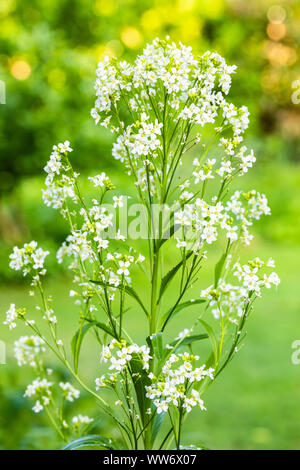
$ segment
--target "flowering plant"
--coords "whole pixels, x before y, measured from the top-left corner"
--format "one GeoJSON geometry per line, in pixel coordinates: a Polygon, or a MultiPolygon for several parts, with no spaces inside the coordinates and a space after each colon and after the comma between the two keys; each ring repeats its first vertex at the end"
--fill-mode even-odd
{"type": "Polygon", "coordinates": [[[103,448],[116,449],[118,445],[106,436],[88,434],[93,420],[86,416],[75,416],[70,424],[65,420],[64,403],[78,398],[80,393],[71,383],[50,381],[43,356],[48,347],[63,364],[78,384],[89,393],[115,423],[120,432],[120,447],[127,449],[166,449],[174,443],[177,449],[181,448],[182,426],[187,415],[196,407],[205,410],[203,394],[238,351],[244,327],[256,298],[261,296],[263,290],[279,283],[272,258],[265,262],[256,258],[242,266],[236,254],[241,243],[249,244],[253,238],[250,229],[254,221],[271,213],[265,196],[257,192],[229,191],[232,181],[246,173],[255,161],[254,154],[243,145],[243,134],[248,125],[247,107],[238,108],[226,100],[235,66],[230,66],[217,54],[209,52],[194,57],[191,48],[155,39],[132,64],[107,58],[98,64],[95,88],[97,97],[92,115],[96,122],[117,134],[112,153],[124,165],[134,182],[141,215],[129,232],[121,214],[127,203],[126,197],[116,193],[114,185],[104,172],[88,178],[96,195],[91,201],[81,193],[78,174],[74,171],[69,159],[72,149],[68,141],[55,147],[45,168],[47,175],[43,199],[48,206],[58,209],[70,227],[70,234],[57,253],[58,262],[69,259],[75,287],[70,293],[79,309],[79,321],[71,343],[72,360],[58,333],[57,317],[44,288],[45,259],[48,254],[32,242],[13,250],[10,267],[31,276],[32,296],[37,290],[41,298],[42,321],[48,325],[48,334],[20,308],[11,303],[5,322],[12,329],[21,320],[32,330],[33,336],[23,336],[15,343],[15,353],[19,365],[29,364],[38,376],[27,388],[24,395],[36,399],[33,409],[36,413],[45,410],[61,437],[68,442],[77,437],[66,448],[97,444],[103,448]],[[77,372],[82,341],[92,331],[101,349],[101,372],[93,385],[87,385],[77,372]],[[137,344],[131,337],[124,320],[128,308],[134,301],[137,315],[145,316],[149,328],[143,345],[137,344]],[[190,298],[189,293],[197,284],[199,270],[207,264],[213,246],[223,249],[209,286],[199,287],[198,298],[190,298]],[[171,341],[167,341],[167,331],[174,318],[193,306],[197,308],[197,318],[171,341]],[[149,285],[149,295],[136,291],[137,274],[149,285]],[[205,342],[209,350],[208,356],[202,359],[192,349],[205,342]],[[135,238],[145,238],[144,255],[135,249],[135,238]],[[115,409],[109,406],[110,401],[103,397],[103,388],[115,396],[115,409]],[[176,260],[167,271],[163,264],[169,252],[176,260]],[[165,296],[172,284],[172,298],[165,296]],[[58,405],[58,393],[63,403],[58,405]],[[136,230],[142,225],[142,234],[136,230]]]}

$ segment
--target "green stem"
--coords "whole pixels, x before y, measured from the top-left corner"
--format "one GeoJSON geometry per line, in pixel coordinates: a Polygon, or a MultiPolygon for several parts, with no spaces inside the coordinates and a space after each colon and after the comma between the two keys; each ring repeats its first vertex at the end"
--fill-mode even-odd
{"type": "Polygon", "coordinates": [[[66,442],[68,441],[62,432],[59,428],[57,424],[47,407],[45,407],[45,410],[51,422],[58,433],[62,439],[66,442]]]}

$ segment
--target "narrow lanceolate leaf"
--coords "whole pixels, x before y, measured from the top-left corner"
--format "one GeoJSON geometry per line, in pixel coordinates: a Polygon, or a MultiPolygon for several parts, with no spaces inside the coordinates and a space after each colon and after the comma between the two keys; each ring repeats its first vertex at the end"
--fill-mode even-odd
{"type": "Polygon", "coordinates": [[[140,413],[142,420],[144,426],[149,418],[150,417],[146,414],[146,410],[151,406],[151,402],[146,396],[145,390],[145,386],[150,385],[150,380],[148,377],[148,373],[144,368],[139,358],[138,360],[133,357],[130,362],[130,364],[132,375],[132,379],[138,403],[140,413]]]}
{"type": "Polygon", "coordinates": [[[161,413],[156,415],[154,419],[154,422],[152,430],[152,443],[153,443],[162,426],[165,414],[165,412],[163,412],[161,413]]]}
{"type": "Polygon", "coordinates": [[[165,355],[165,350],[164,350],[162,333],[160,332],[156,334],[154,334],[150,337],[147,337],[147,342],[150,348],[150,354],[159,361],[163,359],[164,359],[165,355]]]}
{"type": "Polygon", "coordinates": [[[96,320],[91,320],[86,318],[86,319],[89,323],[92,326],[96,327],[100,329],[104,332],[111,336],[112,337],[116,339],[118,339],[114,332],[111,328],[111,327],[101,322],[95,321],[96,320]]]}
{"type": "Polygon", "coordinates": [[[78,372],[78,367],[79,355],[82,344],[83,339],[86,334],[91,327],[97,327],[101,329],[106,333],[115,338],[115,336],[112,330],[106,325],[102,323],[95,321],[86,319],[89,323],[84,324],[82,327],[77,330],[71,341],[71,347],[73,358],[75,374],[76,373],[78,372]]]}
{"type": "MultiPolygon", "coordinates": [[[[147,317],[149,316],[148,312],[140,298],[136,292],[132,287],[127,285],[125,286],[123,286],[121,285],[116,287],[120,290],[123,290],[129,295],[136,300],[139,305],[140,305],[147,317]]],[[[109,287],[107,283],[106,285],[103,281],[90,280],[90,282],[104,286],[107,285],[105,286],[109,287]]]]}
{"type": "Polygon", "coordinates": [[[170,345],[174,347],[173,351],[171,352],[175,353],[181,349],[183,347],[191,344],[197,341],[198,341],[209,338],[209,335],[204,333],[204,334],[189,336],[188,336],[182,340],[178,340],[171,343],[170,345]]]}
{"type": "Polygon", "coordinates": [[[83,437],[82,437],[72,441],[65,446],[64,446],[62,450],[74,450],[85,447],[99,447],[111,450],[116,450],[117,448],[116,446],[111,439],[98,435],[88,435],[83,437]]]}
{"type": "Polygon", "coordinates": [[[212,351],[208,359],[205,363],[207,367],[211,367],[215,368],[218,360],[218,341],[214,332],[211,326],[203,320],[199,318],[199,321],[204,327],[207,332],[208,335],[211,343],[212,349],[212,351]]]}
{"type": "Polygon", "coordinates": [[[71,346],[73,358],[75,374],[78,370],[78,365],[79,355],[82,343],[83,338],[89,329],[93,326],[92,321],[91,323],[83,325],[82,327],[77,330],[71,341],[71,346]]]}
{"type": "Polygon", "coordinates": [[[168,321],[172,318],[183,309],[190,307],[194,305],[199,304],[206,302],[206,300],[204,299],[198,299],[194,300],[191,300],[178,304],[175,308],[173,307],[169,309],[168,310],[163,316],[160,321],[160,325],[159,330],[160,328],[164,329],[168,321]]]}
{"type": "Polygon", "coordinates": [[[159,248],[160,247],[168,240],[173,237],[173,236],[181,227],[181,225],[179,224],[174,224],[170,227],[169,231],[167,231],[164,233],[162,238],[159,244],[159,248]]]}
{"type": "Polygon", "coordinates": [[[223,253],[215,267],[215,273],[214,288],[216,288],[218,284],[218,282],[222,274],[222,271],[227,257],[227,253],[223,253]]]}
{"type": "Polygon", "coordinates": [[[136,300],[143,310],[145,312],[146,316],[148,316],[148,312],[143,303],[139,297],[136,292],[133,288],[129,286],[125,286],[125,292],[136,300]]]}
{"type": "Polygon", "coordinates": [[[183,264],[184,261],[186,262],[193,253],[192,251],[191,251],[186,254],[185,261],[182,260],[176,265],[163,277],[161,282],[160,291],[157,303],[159,303],[160,300],[165,290],[170,282],[174,277],[183,264]]]}

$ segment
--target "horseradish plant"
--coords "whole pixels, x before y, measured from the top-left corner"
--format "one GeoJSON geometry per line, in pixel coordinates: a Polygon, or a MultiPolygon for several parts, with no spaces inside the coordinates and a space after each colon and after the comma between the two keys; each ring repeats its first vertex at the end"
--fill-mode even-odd
{"type": "Polygon", "coordinates": [[[263,289],[279,283],[272,258],[266,261],[256,258],[243,265],[238,262],[237,251],[241,243],[249,244],[253,237],[250,232],[253,221],[271,213],[265,196],[256,191],[229,191],[232,181],[244,175],[255,161],[254,154],[243,145],[243,134],[248,125],[247,107],[238,108],[226,100],[235,66],[228,66],[219,54],[208,52],[201,56],[194,56],[191,48],[155,39],[132,64],[106,57],[98,66],[95,87],[97,99],[91,113],[96,123],[110,129],[117,136],[111,153],[127,170],[134,183],[141,214],[141,224],[145,233],[143,254],[134,248],[137,236],[129,236],[122,223],[127,198],[118,192],[104,171],[88,178],[95,198],[81,194],[78,172],[73,171],[70,142],[56,145],[45,168],[47,175],[43,199],[46,205],[58,209],[70,227],[70,234],[57,253],[58,263],[69,258],[74,284],[70,294],[79,310],[70,349],[61,340],[56,313],[44,288],[45,258],[49,253],[40,249],[35,241],[13,250],[10,266],[31,278],[31,295],[39,294],[41,302],[37,307],[40,313],[38,320],[31,319],[23,309],[11,304],[5,322],[12,329],[20,320],[32,331],[15,343],[15,354],[19,365],[30,364],[38,377],[26,388],[25,395],[34,399],[33,412],[45,411],[69,449],[93,444],[110,449],[152,449],[181,448],[182,428],[186,416],[195,408],[205,409],[203,394],[237,352],[254,300],[261,296],[263,289]],[[77,399],[80,393],[70,382],[56,382],[55,373],[47,369],[43,356],[48,347],[59,359],[82,389],[88,392],[120,430],[118,444],[106,436],[91,434],[93,419],[83,415],[75,416],[70,423],[65,416],[65,402],[77,399]],[[100,372],[93,385],[84,381],[78,371],[81,346],[93,332],[100,349],[92,352],[100,372]],[[144,316],[148,326],[143,345],[131,338],[126,315],[129,308],[134,308],[136,323],[144,316]],[[210,248],[214,245],[213,253],[220,252],[209,286],[198,285],[199,269],[209,267],[210,248]],[[175,317],[184,328],[174,339],[170,339],[170,325],[175,317]],[[196,345],[202,346],[207,356],[200,358],[194,351],[196,345]],[[185,310],[192,308],[196,315],[189,322],[185,310]]]}

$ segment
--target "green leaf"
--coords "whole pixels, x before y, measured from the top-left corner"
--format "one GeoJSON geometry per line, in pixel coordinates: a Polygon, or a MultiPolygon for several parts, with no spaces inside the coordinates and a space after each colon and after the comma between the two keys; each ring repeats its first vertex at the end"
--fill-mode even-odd
{"type": "Polygon", "coordinates": [[[117,449],[116,445],[113,444],[112,440],[103,436],[97,435],[89,435],[76,439],[69,443],[65,446],[64,446],[62,450],[75,450],[84,447],[93,447],[95,446],[100,447],[111,450],[115,450],[117,449]]]}
{"type": "Polygon", "coordinates": [[[146,371],[143,367],[141,360],[138,358],[133,357],[130,362],[131,369],[132,373],[132,379],[139,407],[140,413],[142,420],[144,426],[149,418],[149,417],[146,413],[147,408],[151,407],[151,401],[146,397],[145,386],[150,385],[150,380],[146,371]]]}
{"type": "Polygon", "coordinates": [[[79,355],[83,339],[86,334],[91,327],[98,327],[111,336],[115,338],[116,337],[112,330],[106,325],[100,322],[92,320],[86,319],[89,323],[85,324],[80,328],[76,332],[71,341],[71,346],[73,358],[75,374],[78,372],[78,367],[79,355]]]}
{"type": "MultiPolygon", "coordinates": [[[[143,303],[136,292],[133,288],[127,285],[120,285],[116,287],[120,290],[123,290],[129,295],[136,300],[138,304],[139,304],[145,313],[147,317],[149,316],[148,312],[143,303]]],[[[109,286],[106,284],[102,281],[90,280],[90,282],[104,286],[109,286]]]]}
{"type": "Polygon", "coordinates": [[[156,416],[154,420],[152,431],[152,443],[153,443],[162,426],[165,414],[165,412],[163,412],[161,413],[156,415],[156,416]]]}
{"type": "Polygon", "coordinates": [[[107,325],[101,322],[96,321],[92,320],[86,318],[87,321],[90,322],[91,326],[94,326],[101,329],[102,330],[106,333],[113,337],[113,338],[118,339],[117,337],[111,328],[107,325]]]}
{"type": "Polygon", "coordinates": [[[203,320],[199,318],[199,322],[204,326],[210,339],[211,344],[212,348],[212,352],[208,359],[205,363],[207,367],[213,366],[211,367],[215,368],[216,365],[218,360],[218,341],[214,332],[211,326],[203,320]]]}
{"type": "Polygon", "coordinates": [[[162,332],[158,332],[160,333],[154,334],[150,337],[146,337],[148,338],[146,340],[150,348],[151,352],[150,354],[154,357],[160,361],[160,360],[164,359],[165,355],[165,353],[163,345],[163,341],[162,332]]]}
{"type": "Polygon", "coordinates": [[[223,268],[225,262],[227,257],[227,252],[223,253],[215,267],[215,275],[214,288],[216,288],[218,284],[218,282],[221,276],[223,268]]]}
{"type": "Polygon", "coordinates": [[[173,278],[176,274],[177,272],[183,264],[183,262],[188,260],[188,259],[193,253],[193,251],[191,251],[186,255],[185,260],[182,260],[176,265],[163,277],[161,282],[160,291],[157,303],[159,303],[160,300],[163,294],[169,283],[173,278]]]}
{"type": "Polygon", "coordinates": [[[197,299],[193,301],[190,300],[179,304],[174,308],[175,307],[169,308],[165,315],[161,318],[160,323],[160,325],[159,330],[160,328],[164,329],[168,321],[174,316],[182,310],[186,308],[190,307],[194,305],[199,304],[206,302],[206,300],[204,299],[197,299]]]}
{"type": "MultiPolygon", "coordinates": [[[[172,238],[172,237],[177,231],[177,230],[181,228],[181,225],[179,224],[173,224],[170,228],[170,230],[165,232],[159,244],[159,248],[167,241],[172,238]]],[[[173,215],[174,217],[174,212],[173,215]]],[[[171,215],[172,217],[172,214],[171,215]]]]}
{"type": "Polygon", "coordinates": [[[136,292],[133,288],[129,286],[125,286],[125,292],[129,295],[134,298],[141,307],[145,313],[148,318],[149,315],[147,310],[144,306],[143,303],[139,297],[136,292]]]}
{"type": "Polygon", "coordinates": [[[87,332],[93,325],[92,321],[91,323],[83,325],[82,327],[77,330],[71,341],[71,347],[73,356],[74,368],[76,374],[78,370],[78,365],[79,355],[83,338],[87,332]]]}
{"type": "Polygon", "coordinates": [[[171,352],[175,352],[174,353],[180,350],[183,347],[192,344],[193,342],[209,338],[208,334],[202,334],[198,335],[188,336],[182,340],[178,340],[171,343],[170,345],[174,347],[174,350],[171,352]],[[178,345],[178,346],[175,345],[179,344],[178,345]]]}

